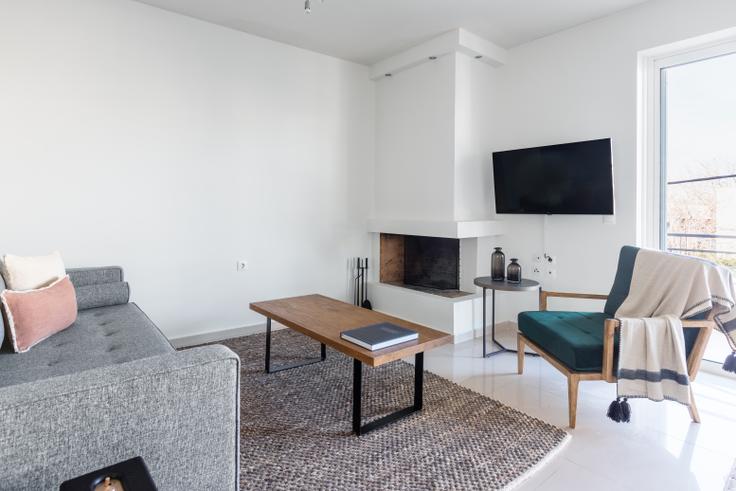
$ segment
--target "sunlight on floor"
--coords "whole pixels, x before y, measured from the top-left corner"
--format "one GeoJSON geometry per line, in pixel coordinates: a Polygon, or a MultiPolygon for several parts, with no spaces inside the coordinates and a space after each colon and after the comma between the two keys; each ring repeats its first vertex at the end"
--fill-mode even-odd
{"type": "MultiPolygon", "coordinates": [[[[643,400],[632,401],[633,418],[630,424],[615,424],[606,417],[607,406],[615,396],[615,385],[602,382],[583,382],[580,387],[577,429],[569,430],[573,439],[562,452],[521,486],[522,490],[586,489],[595,485],[596,491],[631,489],[666,490],[722,490],[734,462],[734,443],[736,439],[736,418],[732,409],[736,404],[736,381],[701,372],[693,385],[703,424],[692,424],[686,407],[673,403],[655,403],[643,400]]],[[[516,354],[504,354],[488,359],[481,358],[482,342],[477,339],[463,343],[442,347],[428,353],[425,362],[426,369],[499,401],[563,428],[567,427],[567,398],[566,379],[545,361],[535,357],[527,357],[525,374],[516,375],[516,354]]],[[[512,337],[501,340],[513,345],[512,337]]]]}

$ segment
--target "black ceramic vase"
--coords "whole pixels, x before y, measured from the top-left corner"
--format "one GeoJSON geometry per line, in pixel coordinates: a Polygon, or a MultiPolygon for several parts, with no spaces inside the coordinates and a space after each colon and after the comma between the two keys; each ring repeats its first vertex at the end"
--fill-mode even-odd
{"type": "Polygon", "coordinates": [[[495,251],[491,255],[491,279],[494,281],[503,281],[505,278],[505,256],[500,247],[494,247],[495,251]]]}
{"type": "Polygon", "coordinates": [[[510,263],[507,269],[507,281],[510,283],[520,283],[522,278],[521,271],[521,267],[518,263],[518,258],[512,258],[510,263]]]}

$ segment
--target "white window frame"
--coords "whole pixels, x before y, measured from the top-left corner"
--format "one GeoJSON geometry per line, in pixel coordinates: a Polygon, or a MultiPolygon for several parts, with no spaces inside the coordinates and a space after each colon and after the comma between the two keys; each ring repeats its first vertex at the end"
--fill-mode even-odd
{"type": "Polygon", "coordinates": [[[664,200],[665,183],[662,179],[662,171],[664,164],[662,157],[662,146],[664,142],[661,137],[662,120],[661,105],[663,93],[661,89],[661,69],[704,60],[736,52],[736,27],[707,35],[640,52],[638,56],[638,111],[637,188],[637,225],[636,238],[638,246],[656,249],[662,249],[665,223],[663,219],[666,212],[664,200]]]}
{"type": "MultiPolygon", "coordinates": [[[[662,249],[662,239],[666,223],[663,219],[666,212],[664,200],[665,183],[662,179],[662,171],[664,164],[662,157],[662,140],[660,131],[662,126],[661,104],[663,95],[661,89],[661,69],[670,67],[695,62],[736,52],[736,28],[729,29],[668,45],[639,52],[638,56],[637,89],[637,216],[636,242],[638,246],[656,249],[662,249]]],[[[736,379],[736,374],[724,372],[719,363],[703,359],[701,366],[701,371],[736,379]]]]}

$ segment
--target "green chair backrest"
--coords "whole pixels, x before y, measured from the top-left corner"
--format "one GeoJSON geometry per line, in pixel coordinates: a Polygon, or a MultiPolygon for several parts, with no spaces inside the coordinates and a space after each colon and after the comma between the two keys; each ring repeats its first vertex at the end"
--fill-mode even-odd
{"type": "MultiPolygon", "coordinates": [[[[617,270],[612,287],[603,311],[612,317],[615,313],[629,294],[635,261],[640,248],[632,246],[624,246],[620,251],[617,270]]],[[[696,329],[684,329],[686,354],[689,355],[695,343],[699,331],[696,329]]],[[[705,319],[709,313],[706,312],[692,317],[692,319],[705,319]]]]}
{"type": "Polygon", "coordinates": [[[629,294],[635,261],[640,248],[631,246],[625,246],[621,249],[618,261],[618,266],[613,285],[604,308],[604,312],[613,316],[629,294]]]}

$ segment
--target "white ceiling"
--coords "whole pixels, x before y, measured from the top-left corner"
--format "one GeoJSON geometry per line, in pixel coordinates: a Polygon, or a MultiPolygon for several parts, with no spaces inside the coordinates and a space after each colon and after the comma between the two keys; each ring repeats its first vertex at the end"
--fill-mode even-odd
{"type": "Polygon", "coordinates": [[[267,38],[364,64],[370,64],[452,29],[462,27],[503,47],[509,48],[638,4],[647,0],[312,0],[312,14],[304,14],[304,0],[138,0],[144,3],[267,38]]]}

